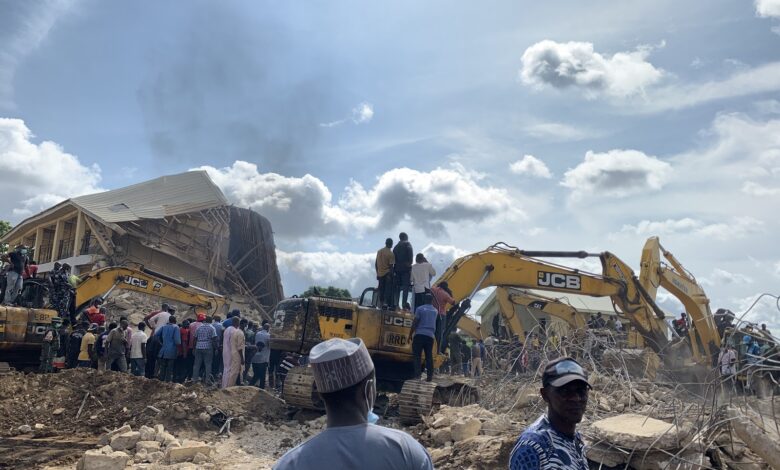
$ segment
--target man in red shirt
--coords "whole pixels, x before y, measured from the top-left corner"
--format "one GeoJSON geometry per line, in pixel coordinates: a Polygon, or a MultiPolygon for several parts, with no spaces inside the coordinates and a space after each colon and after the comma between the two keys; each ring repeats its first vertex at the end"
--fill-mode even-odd
{"type": "Polygon", "coordinates": [[[175,367],[175,381],[180,383],[184,382],[187,378],[191,377],[193,365],[191,350],[189,347],[190,341],[190,320],[186,319],[180,326],[180,332],[181,342],[178,348],[178,352],[175,367]]]}
{"type": "Polygon", "coordinates": [[[25,265],[22,275],[23,281],[30,278],[34,278],[37,276],[38,268],[36,261],[28,261],[25,265]]]}
{"type": "Polygon", "coordinates": [[[436,285],[431,287],[431,293],[433,298],[432,305],[437,309],[436,334],[437,342],[440,346],[443,342],[443,326],[447,310],[446,311],[447,305],[452,305],[456,303],[446,281],[442,281],[436,285]]]}

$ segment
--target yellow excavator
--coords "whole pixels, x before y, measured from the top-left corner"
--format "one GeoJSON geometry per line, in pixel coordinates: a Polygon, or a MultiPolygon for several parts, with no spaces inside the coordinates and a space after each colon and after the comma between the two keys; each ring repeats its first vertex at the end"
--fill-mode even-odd
{"type": "Polygon", "coordinates": [[[521,306],[530,309],[534,309],[550,316],[562,320],[572,331],[587,329],[586,317],[576,309],[558,298],[549,297],[522,289],[511,289],[504,286],[500,286],[494,291],[499,308],[499,313],[506,324],[511,335],[524,340],[526,333],[525,328],[516,313],[515,306],[521,306]]]}
{"type": "MultiPolygon", "coordinates": [[[[443,344],[437,344],[435,366],[439,366],[446,358],[440,353],[446,350],[446,339],[465,317],[467,322],[474,322],[466,316],[474,295],[481,289],[491,286],[505,286],[610,297],[615,305],[644,337],[646,342],[658,355],[664,352],[668,342],[663,312],[644,290],[630,267],[610,253],[526,251],[501,243],[458,259],[448,268],[439,281],[447,281],[456,304],[448,313],[442,334],[443,344]],[[602,274],[589,273],[550,262],[545,258],[585,258],[590,256],[599,257],[602,265],[602,274]]],[[[411,312],[383,310],[364,298],[357,302],[319,297],[285,299],[273,311],[271,348],[306,355],[316,343],[332,338],[362,338],[374,359],[379,386],[392,383],[397,391],[400,384],[399,407],[401,417],[407,421],[419,420],[420,414],[427,414],[435,402],[449,403],[453,397],[474,397],[476,392],[469,384],[440,378],[431,383],[413,379],[411,346],[407,340],[413,320],[411,312]]],[[[291,370],[285,382],[284,397],[288,403],[305,408],[317,408],[319,399],[310,369],[304,366],[291,370]]],[[[476,327],[464,324],[466,329],[476,327]]]]}
{"type": "MultiPolygon", "coordinates": [[[[70,307],[70,314],[74,319],[95,299],[107,300],[115,290],[128,290],[139,292],[188,305],[194,309],[214,314],[223,310],[227,300],[223,296],[145,268],[141,265],[128,265],[111,267],[95,270],[81,275],[81,281],[75,289],[75,294],[70,307]]],[[[58,316],[58,311],[49,308],[49,284],[45,279],[33,278],[25,281],[16,306],[0,306],[0,370],[8,370],[12,367],[19,369],[27,369],[37,366],[43,337],[53,318],[58,316]]]]}
{"type": "MultiPolygon", "coordinates": [[[[720,349],[721,339],[713,316],[710,307],[710,302],[706,294],[695,278],[674,256],[661,245],[658,237],[650,237],[643,247],[640,265],[640,283],[648,294],[655,300],[659,286],[664,289],[681,301],[690,319],[690,325],[687,338],[689,357],[697,364],[708,367],[713,365],[720,349]],[[669,264],[664,263],[660,260],[662,254],[669,264]]],[[[686,358],[678,354],[678,359],[685,360],[686,358]]],[[[677,351],[684,351],[682,347],[677,351]]]]}

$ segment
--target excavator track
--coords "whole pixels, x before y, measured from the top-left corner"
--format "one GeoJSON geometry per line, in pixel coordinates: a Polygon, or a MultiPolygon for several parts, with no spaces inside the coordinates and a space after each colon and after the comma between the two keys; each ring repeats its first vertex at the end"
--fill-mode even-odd
{"type": "Polygon", "coordinates": [[[310,367],[306,366],[291,368],[284,381],[283,394],[283,398],[288,405],[307,409],[324,410],[324,405],[317,391],[313,373],[310,367]]]}
{"type": "Polygon", "coordinates": [[[435,407],[444,404],[452,406],[464,406],[478,401],[478,391],[469,380],[446,377],[435,377],[431,383],[421,380],[409,380],[404,382],[401,392],[398,396],[399,412],[402,423],[407,424],[413,424],[418,423],[422,420],[422,416],[429,416],[435,407]]]}

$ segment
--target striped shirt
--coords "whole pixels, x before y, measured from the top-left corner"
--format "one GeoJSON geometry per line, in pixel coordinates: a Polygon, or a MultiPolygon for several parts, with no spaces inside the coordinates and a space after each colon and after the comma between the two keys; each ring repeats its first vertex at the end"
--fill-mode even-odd
{"type": "Polygon", "coordinates": [[[208,323],[204,323],[196,330],[195,337],[196,349],[200,350],[209,349],[213,349],[216,342],[214,338],[216,338],[217,334],[215,329],[212,325],[208,323]]]}
{"type": "Polygon", "coordinates": [[[577,433],[571,438],[555,430],[551,425],[546,415],[542,416],[521,434],[510,455],[510,470],[588,470],[588,464],[585,454],[585,446],[580,434],[577,433]]]}

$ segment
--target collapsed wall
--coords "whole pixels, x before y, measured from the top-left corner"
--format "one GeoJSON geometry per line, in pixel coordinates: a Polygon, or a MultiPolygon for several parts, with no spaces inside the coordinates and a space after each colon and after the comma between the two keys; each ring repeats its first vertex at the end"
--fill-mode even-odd
{"type": "Polygon", "coordinates": [[[272,228],[268,219],[249,209],[240,208],[232,206],[229,209],[229,238],[228,261],[229,269],[228,280],[234,283],[241,293],[250,297],[264,310],[269,311],[284,297],[279,270],[277,266],[274,240],[272,228]]]}

